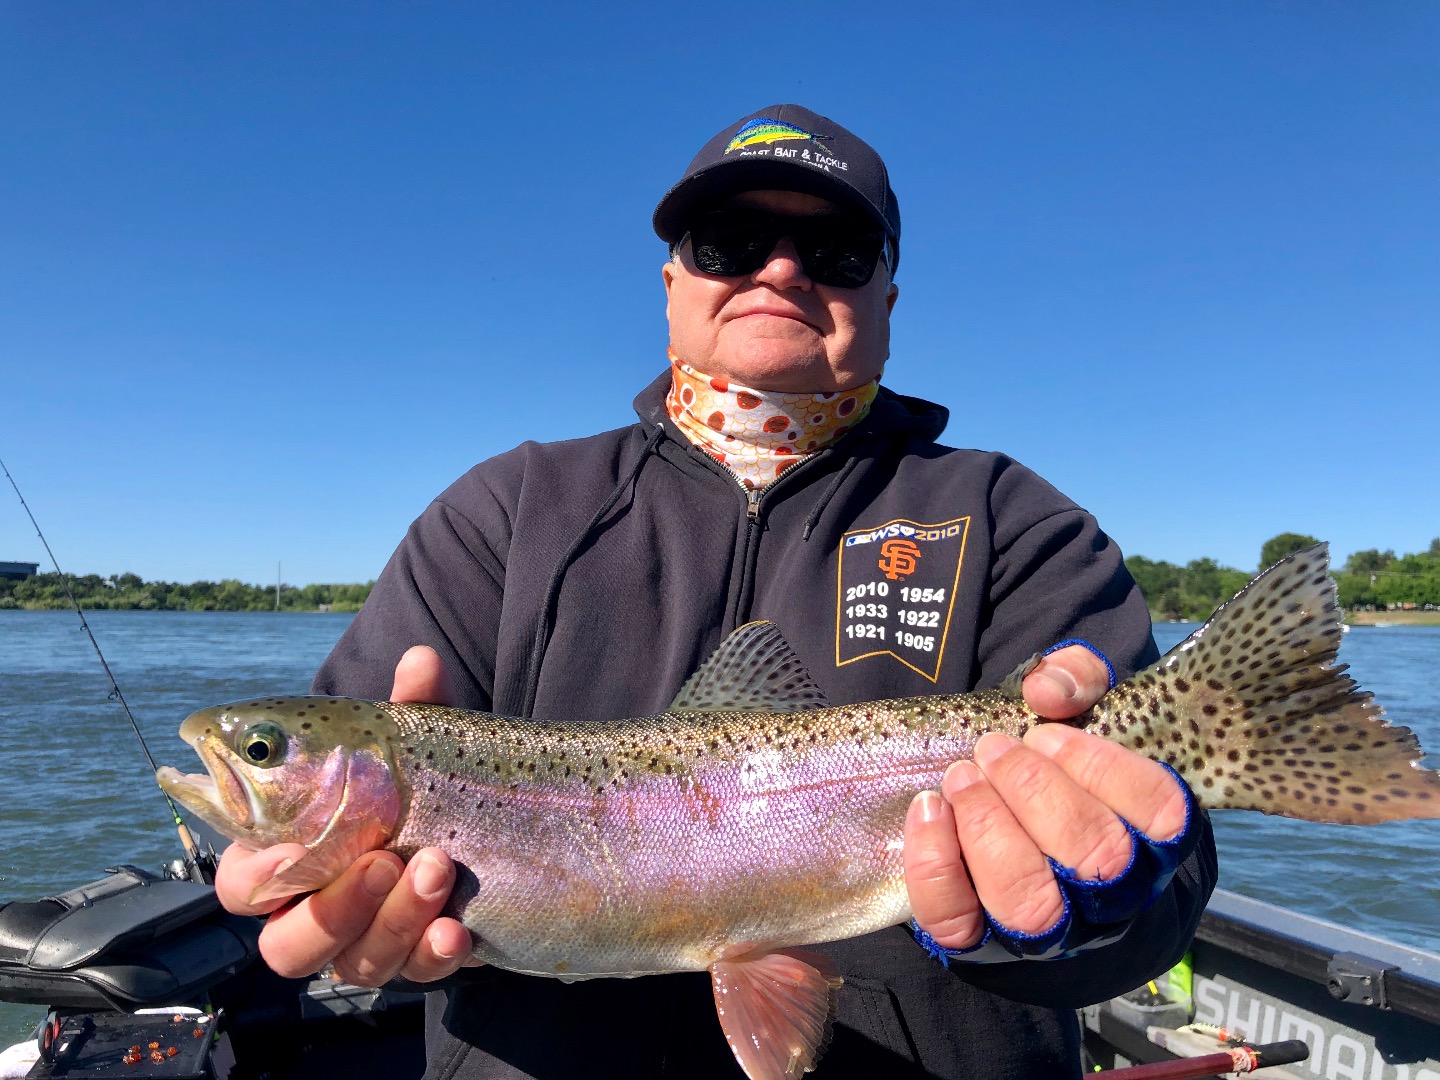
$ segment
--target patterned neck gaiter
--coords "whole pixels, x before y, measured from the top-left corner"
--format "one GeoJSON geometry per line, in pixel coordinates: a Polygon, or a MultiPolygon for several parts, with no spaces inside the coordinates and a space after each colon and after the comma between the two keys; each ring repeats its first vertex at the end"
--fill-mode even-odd
{"type": "Polygon", "coordinates": [[[879,390],[879,377],[857,388],[838,392],[811,394],[755,390],[727,380],[707,376],[686,363],[671,349],[672,386],[667,396],[667,410],[673,422],[697,446],[730,471],[745,490],[763,490],[784,471],[839,439],[866,416],[879,390]]]}

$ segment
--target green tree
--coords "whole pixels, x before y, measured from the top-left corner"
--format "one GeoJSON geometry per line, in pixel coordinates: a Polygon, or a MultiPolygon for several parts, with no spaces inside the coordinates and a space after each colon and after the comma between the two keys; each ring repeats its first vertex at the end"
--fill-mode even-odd
{"type": "Polygon", "coordinates": [[[1261,549],[1259,569],[1262,570],[1299,551],[1319,543],[1315,537],[1293,533],[1282,533],[1265,542],[1261,549]]]}
{"type": "Polygon", "coordinates": [[[1375,549],[1369,549],[1351,554],[1346,563],[1346,573],[1358,575],[1368,575],[1384,570],[1395,561],[1396,556],[1393,550],[1387,550],[1383,553],[1375,549]]]}

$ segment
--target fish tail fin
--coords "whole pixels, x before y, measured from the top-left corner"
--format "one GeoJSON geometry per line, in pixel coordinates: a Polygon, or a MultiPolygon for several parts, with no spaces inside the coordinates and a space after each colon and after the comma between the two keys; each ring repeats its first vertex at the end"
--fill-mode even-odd
{"type": "Polygon", "coordinates": [[[1342,633],[1335,584],[1328,570],[1328,545],[1320,544],[1299,552],[1263,572],[1156,664],[1116,687],[1097,705],[1087,729],[1170,765],[1186,780],[1203,807],[1248,809],[1315,821],[1366,825],[1401,818],[1440,818],[1440,774],[1419,765],[1423,750],[1411,729],[1389,724],[1369,693],[1360,691],[1336,659],[1342,633]]]}

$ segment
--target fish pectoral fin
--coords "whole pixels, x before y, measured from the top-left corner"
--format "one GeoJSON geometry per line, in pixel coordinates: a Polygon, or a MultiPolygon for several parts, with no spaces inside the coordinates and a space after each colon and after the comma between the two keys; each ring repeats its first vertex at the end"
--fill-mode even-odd
{"type": "Polygon", "coordinates": [[[323,840],[310,849],[307,854],[255,888],[248,899],[249,904],[256,905],[270,900],[290,897],[322,888],[336,879],[365,852],[384,846],[389,837],[386,828],[376,821],[369,821],[360,829],[352,833],[323,840]]]}
{"type": "Polygon", "coordinates": [[[837,992],[843,981],[824,957],[799,951],[778,950],[718,961],[709,967],[719,1020],[727,1041],[749,1080],[793,1080],[813,1070],[829,1039],[837,992]]]}
{"type": "Polygon", "coordinates": [[[790,713],[829,707],[829,701],[774,624],[767,621],[755,621],[739,627],[725,639],[684,685],[670,706],[670,712],[758,711],[790,713]]]}

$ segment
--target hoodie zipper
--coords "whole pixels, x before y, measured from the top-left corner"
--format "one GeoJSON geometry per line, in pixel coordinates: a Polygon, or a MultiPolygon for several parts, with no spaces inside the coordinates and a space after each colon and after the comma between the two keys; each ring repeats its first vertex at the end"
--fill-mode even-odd
{"type": "MultiPolygon", "coordinates": [[[[827,447],[789,469],[764,489],[746,488],[746,526],[742,554],[740,574],[732,620],[732,629],[750,621],[750,591],[758,558],[758,551],[763,530],[762,503],[768,495],[806,469],[830,455],[832,447],[827,447]]],[[[729,467],[714,463],[738,483],[740,479],[729,467]]]]}

